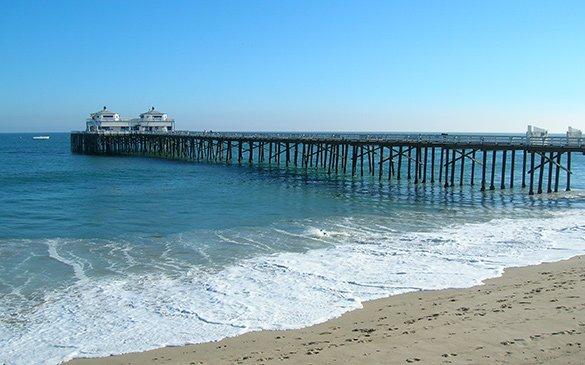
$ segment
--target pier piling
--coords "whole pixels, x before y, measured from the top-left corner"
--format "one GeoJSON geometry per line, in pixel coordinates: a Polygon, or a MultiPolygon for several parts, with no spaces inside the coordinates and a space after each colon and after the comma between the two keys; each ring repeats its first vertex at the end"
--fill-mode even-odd
{"type": "Polygon", "coordinates": [[[497,175],[500,189],[514,189],[516,174],[516,155],[522,153],[521,189],[526,188],[528,178],[528,195],[557,192],[563,178],[566,192],[571,190],[571,174],[572,152],[585,153],[585,142],[583,138],[573,139],[556,137],[534,144],[521,137],[504,137],[471,136],[451,138],[444,136],[388,136],[384,135],[373,137],[358,135],[337,136],[218,133],[106,133],[72,132],[71,137],[71,148],[74,153],[92,155],[131,155],[199,162],[232,164],[235,158],[240,165],[246,157],[248,165],[268,164],[288,168],[321,171],[332,174],[364,177],[365,172],[379,181],[386,180],[399,182],[404,174],[409,182],[415,186],[439,183],[443,189],[455,188],[455,174],[460,186],[475,186],[476,164],[481,165],[481,179],[480,190],[485,191],[488,186],[487,173],[489,168],[489,190],[496,190],[495,180],[497,175]],[[465,166],[467,158],[472,166],[465,166]],[[505,185],[509,172],[509,186],[505,185]],[[566,171],[564,179],[560,170],[566,171]],[[540,160],[536,166],[536,155],[540,160]],[[475,157],[479,151],[480,160],[475,157]]]}

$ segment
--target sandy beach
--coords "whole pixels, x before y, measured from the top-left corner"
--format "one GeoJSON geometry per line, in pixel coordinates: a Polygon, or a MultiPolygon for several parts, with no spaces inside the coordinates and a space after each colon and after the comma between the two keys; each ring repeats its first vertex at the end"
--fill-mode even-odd
{"type": "Polygon", "coordinates": [[[254,332],[216,342],[178,347],[168,347],[145,352],[91,359],[77,359],[67,364],[256,364],[263,363],[320,364],[386,364],[421,363],[436,364],[461,363],[484,364],[500,363],[527,364],[583,364],[585,357],[585,256],[578,256],[569,260],[526,267],[507,269],[502,277],[486,280],[485,284],[465,289],[415,292],[367,302],[362,309],[353,311],[324,323],[297,330],[254,332]]]}

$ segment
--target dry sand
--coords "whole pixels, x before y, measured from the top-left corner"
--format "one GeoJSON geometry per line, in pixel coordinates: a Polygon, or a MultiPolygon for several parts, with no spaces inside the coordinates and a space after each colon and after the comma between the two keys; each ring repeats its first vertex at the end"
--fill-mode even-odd
{"type": "Polygon", "coordinates": [[[483,285],[465,289],[416,292],[368,302],[360,309],[321,324],[297,330],[254,332],[217,342],[179,347],[168,347],[150,351],[103,358],[73,360],[71,364],[279,364],[401,364],[408,363],[429,364],[458,363],[481,364],[505,363],[520,364],[585,364],[585,255],[564,261],[520,268],[507,269],[502,277],[488,280],[483,285]]]}

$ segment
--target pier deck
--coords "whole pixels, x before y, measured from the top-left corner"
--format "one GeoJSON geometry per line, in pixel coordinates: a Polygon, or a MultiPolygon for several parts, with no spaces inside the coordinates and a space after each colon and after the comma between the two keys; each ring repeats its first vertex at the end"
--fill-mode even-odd
{"type": "Polygon", "coordinates": [[[585,153],[585,138],[569,138],[565,136],[530,137],[518,135],[411,134],[357,134],[345,133],[337,134],[315,133],[300,134],[286,133],[211,133],[189,132],[155,133],[109,132],[71,132],[71,148],[73,153],[101,155],[134,155],[202,162],[209,162],[281,165],[307,170],[321,170],[331,174],[350,174],[354,176],[376,176],[381,180],[411,180],[415,184],[439,183],[445,188],[467,185],[479,185],[480,191],[511,188],[519,184],[522,189],[528,187],[528,195],[557,192],[562,185],[567,192],[571,187],[571,153],[585,153]]]}

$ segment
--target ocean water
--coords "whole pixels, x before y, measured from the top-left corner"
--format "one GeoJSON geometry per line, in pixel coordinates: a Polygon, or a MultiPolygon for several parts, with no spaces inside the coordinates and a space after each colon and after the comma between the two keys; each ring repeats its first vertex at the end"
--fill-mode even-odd
{"type": "Polygon", "coordinates": [[[0,134],[0,364],[56,364],[69,358],[98,356],[220,339],[253,330],[296,328],[320,322],[361,306],[362,301],[415,290],[470,286],[502,273],[502,268],[562,259],[585,253],[585,157],[574,154],[573,191],[530,197],[519,189],[483,193],[467,187],[445,190],[438,186],[416,187],[406,181],[381,184],[376,178],[329,177],[319,173],[304,174],[282,168],[214,165],[139,158],[71,155],[68,134],[52,134],[50,140],[33,140],[30,134],[0,134]]]}

